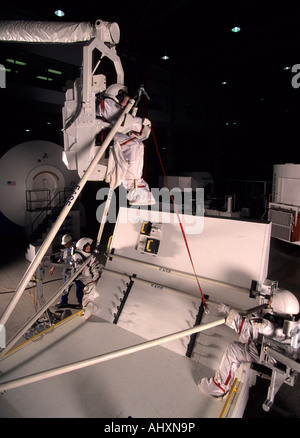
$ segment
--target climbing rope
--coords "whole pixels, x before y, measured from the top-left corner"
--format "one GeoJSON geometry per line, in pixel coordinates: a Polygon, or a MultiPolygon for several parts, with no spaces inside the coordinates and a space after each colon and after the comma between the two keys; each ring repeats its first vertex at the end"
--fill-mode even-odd
{"type": "Polygon", "coordinates": [[[171,198],[178,220],[185,244],[191,264],[199,289],[204,307],[207,309],[207,304],[205,300],[203,292],[195,269],[192,257],[186,236],[178,211],[174,198],[171,192],[169,184],[165,170],[163,164],[161,157],[156,139],[153,128],[151,125],[151,129],[154,142],[156,150],[159,160],[164,176],[171,198]]]}

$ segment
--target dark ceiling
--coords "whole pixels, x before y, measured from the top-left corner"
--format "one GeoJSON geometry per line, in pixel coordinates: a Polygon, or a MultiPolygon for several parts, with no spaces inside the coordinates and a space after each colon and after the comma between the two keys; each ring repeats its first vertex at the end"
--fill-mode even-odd
{"type": "Polygon", "coordinates": [[[183,71],[188,69],[190,73],[212,76],[235,74],[246,76],[248,69],[259,74],[265,69],[272,75],[274,66],[283,67],[287,63],[299,63],[300,29],[300,9],[296,2],[278,2],[241,0],[237,1],[220,1],[166,0],[132,1],[128,0],[124,2],[81,2],[51,1],[51,6],[42,2],[37,3],[27,2],[1,2],[0,11],[0,18],[13,20],[20,19],[28,20],[67,21],[94,21],[98,19],[117,22],[121,30],[120,48],[128,49],[160,62],[162,54],[166,50],[170,57],[169,63],[183,71]],[[59,19],[53,14],[57,3],[65,12],[65,17],[59,19]],[[240,33],[232,33],[231,28],[237,24],[241,27],[240,33]]]}
{"type": "MultiPolygon", "coordinates": [[[[193,101],[197,103],[200,91],[190,85],[189,78],[198,80],[202,87],[207,83],[209,87],[217,89],[218,97],[217,105],[223,113],[224,128],[227,114],[234,118],[244,128],[229,136],[220,130],[220,150],[229,150],[237,139],[246,148],[252,173],[253,166],[258,160],[251,157],[251,147],[258,154],[264,148],[264,158],[270,163],[279,162],[281,157],[277,151],[286,152],[281,161],[300,161],[297,142],[300,116],[300,89],[293,87],[292,80],[296,73],[291,70],[293,66],[300,63],[300,2],[279,2],[243,0],[235,1],[155,0],[143,1],[129,0],[122,2],[67,2],[59,1],[50,1],[50,5],[42,2],[34,4],[30,2],[0,2],[0,20],[93,21],[98,19],[117,22],[121,32],[121,40],[117,48],[118,52],[130,51],[141,57],[168,66],[182,79],[182,85],[193,101]],[[54,14],[57,5],[65,11],[65,17],[57,18],[54,14]],[[237,33],[232,33],[231,28],[238,24],[242,30],[237,33]],[[170,58],[167,62],[160,59],[166,50],[170,58]],[[275,147],[277,141],[280,148],[275,147]]],[[[242,152],[236,153],[237,145],[228,159],[235,155],[238,165],[242,152]]]]}

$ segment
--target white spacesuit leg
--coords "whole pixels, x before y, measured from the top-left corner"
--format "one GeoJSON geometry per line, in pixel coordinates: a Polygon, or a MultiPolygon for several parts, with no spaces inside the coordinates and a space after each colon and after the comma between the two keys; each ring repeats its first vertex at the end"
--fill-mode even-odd
{"type": "Polygon", "coordinates": [[[95,301],[98,296],[99,298],[99,294],[96,290],[96,283],[94,282],[85,286],[84,291],[83,289],[84,294],[83,296],[82,305],[84,310],[83,317],[85,319],[87,319],[93,314],[97,311],[97,306],[95,305],[95,301]]]}
{"type": "Polygon", "coordinates": [[[156,203],[155,199],[152,194],[147,183],[145,182],[143,178],[141,178],[134,180],[127,180],[123,183],[126,189],[128,190],[127,197],[130,205],[152,205],[156,203]]]}
{"type": "Polygon", "coordinates": [[[105,180],[110,186],[111,189],[113,190],[118,187],[125,178],[128,166],[128,163],[123,154],[119,143],[115,142],[113,146],[110,147],[110,150],[106,175],[105,180]]]}
{"type": "Polygon", "coordinates": [[[147,183],[143,180],[142,176],[144,161],[144,145],[140,140],[134,139],[123,145],[116,141],[110,151],[108,166],[106,177],[106,182],[110,184],[110,189],[115,189],[122,182],[127,192],[127,199],[131,205],[151,205],[156,203],[147,183]]]}
{"type": "Polygon", "coordinates": [[[123,183],[124,187],[128,190],[127,198],[131,206],[132,205],[150,205],[155,204],[155,200],[150,190],[148,185],[142,177],[143,168],[144,162],[144,146],[142,142],[138,140],[132,140],[126,145],[121,148],[126,159],[128,164],[123,183]]]}
{"type": "Polygon", "coordinates": [[[209,379],[204,377],[198,385],[198,386],[201,391],[218,398],[224,397],[228,392],[234,377],[234,374],[238,368],[241,362],[251,362],[256,359],[258,359],[257,351],[254,344],[249,349],[249,345],[239,342],[231,342],[226,349],[219,367],[214,377],[209,379]]]}

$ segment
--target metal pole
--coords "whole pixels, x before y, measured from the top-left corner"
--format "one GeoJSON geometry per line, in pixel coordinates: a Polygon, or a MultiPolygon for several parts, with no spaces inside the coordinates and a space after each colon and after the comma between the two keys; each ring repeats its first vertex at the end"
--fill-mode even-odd
{"type": "Polygon", "coordinates": [[[266,309],[269,305],[268,301],[267,303],[262,304],[254,307],[245,311],[241,310],[239,310],[239,313],[244,316],[246,316],[253,313],[257,313],[261,311],[262,310],[266,309]]]}
{"type": "Polygon", "coordinates": [[[15,388],[56,376],[80,369],[114,359],[121,357],[154,347],[166,342],[174,340],[197,333],[224,324],[227,318],[222,318],[212,322],[198,326],[158,338],[139,344],[111,352],[98,356],[62,366],[23,377],[6,382],[0,383],[0,391],[3,391],[15,388]]]}
{"type": "MultiPolygon", "coordinates": [[[[188,292],[184,292],[180,290],[166,286],[162,284],[157,283],[137,277],[134,277],[128,274],[123,273],[116,271],[111,270],[104,267],[103,270],[104,272],[115,276],[121,278],[132,280],[136,283],[138,283],[152,287],[162,292],[170,293],[174,293],[184,298],[189,299],[195,301],[202,301],[202,297],[194,295],[188,292]]],[[[253,313],[256,313],[268,307],[269,303],[265,303],[254,307],[247,310],[236,309],[240,314],[246,316],[253,313]]],[[[215,307],[220,305],[220,303],[209,300],[206,300],[207,303],[215,307]]]]}
{"type": "MultiPolygon", "coordinates": [[[[233,289],[237,291],[249,294],[249,289],[228,283],[204,277],[197,275],[197,278],[201,281],[218,286],[221,286],[229,289],[233,289]]],[[[149,268],[162,271],[164,267],[148,263],[138,260],[123,256],[113,253],[109,253],[108,256],[109,258],[122,260],[149,268]]],[[[164,272],[167,272],[168,274],[172,274],[192,279],[196,278],[194,275],[182,271],[166,268],[164,272]]]]}
{"type": "Polygon", "coordinates": [[[103,232],[106,219],[111,202],[114,191],[114,190],[110,188],[109,191],[106,202],[102,217],[101,222],[98,233],[96,244],[96,249],[99,246],[103,232]]]}
{"type": "MultiPolygon", "coordinates": [[[[103,271],[106,273],[116,276],[120,278],[124,278],[127,280],[132,280],[136,283],[141,283],[139,284],[150,286],[160,291],[170,293],[175,293],[185,298],[197,301],[202,301],[202,297],[194,295],[187,292],[184,292],[177,289],[173,288],[160,284],[147,280],[142,279],[138,277],[134,277],[128,274],[121,273],[117,271],[114,271],[105,267],[104,266],[103,271]]],[[[207,302],[211,303],[213,302],[209,301],[207,302]]]]}
{"type": "Polygon", "coordinates": [[[27,323],[23,328],[19,330],[11,340],[7,343],[5,347],[0,353],[0,360],[6,353],[6,351],[10,349],[37,320],[49,307],[61,294],[74,280],[90,261],[94,255],[90,255],[86,260],[76,271],[57,291],[40,309],[27,323]]]}
{"type": "Polygon", "coordinates": [[[105,152],[105,151],[124,119],[125,115],[129,113],[135,102],[135,99],[130,99],[116,123],[110,131],[98,152],[93,159],[81,180],[80,180],[71,197],[67,202],[56,221],[49,232],[35,257],[25,273],[7,307],[3,313],[0,320],[0,328],[5,325],[16,305],[23,293],[30,279],[35,272],[38,266],[54,238],[69,212],[72,208],[87,181],[98,163],[105,152]]]}

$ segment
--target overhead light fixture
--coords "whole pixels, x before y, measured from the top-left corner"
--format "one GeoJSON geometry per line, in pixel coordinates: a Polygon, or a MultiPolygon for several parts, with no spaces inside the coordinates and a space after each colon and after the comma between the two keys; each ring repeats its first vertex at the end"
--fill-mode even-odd
{"type": "Polygon", "coordinates": [[[239,26],[236,26],[232,27],[231,31],[234,33],[237,33],[241,31],[241,28],[239,26]]]}
{"type": "Polygon", "coordinates": [[[165,51],[163,56],[162,57],[163,60],[168,60],[169,58],[168,53],[167,55],[167,51],[165,51]]]}
{"type": "Polygon", "coordinates": [[[53,81],[53,78],[52,78],[45,76],[38,75],[37,77],[36,75],[36,78],[41,80],[48,81],[53,81]]]}
{"type": "Polygon", "coordinates": [[[49,68],[48,67],[47,72],[52,73],[58,75],[62,75],[62,72],[60,71],[49,68]]]}
{"type": "Polygon", "coordinates": [[[56,9],[58,10],[54,10],[56,11],[54,12],[56,16],[61,17],[63,17],[65,15],[64,11],[60,10],[62,9],[56,9]]]}
{"type": "Polygon", "coordinates": [[[21,66],[26,66],[27,64],[27,63],[22,61],[16,60],[10,58],[6,58],[6,62],[21,66]]]}

